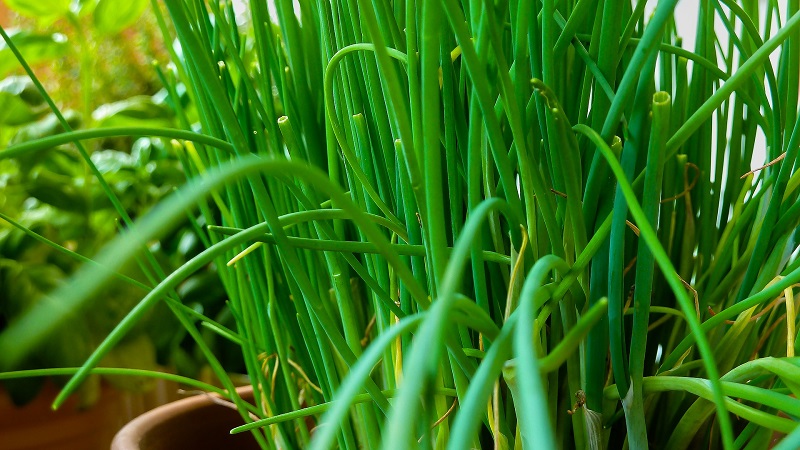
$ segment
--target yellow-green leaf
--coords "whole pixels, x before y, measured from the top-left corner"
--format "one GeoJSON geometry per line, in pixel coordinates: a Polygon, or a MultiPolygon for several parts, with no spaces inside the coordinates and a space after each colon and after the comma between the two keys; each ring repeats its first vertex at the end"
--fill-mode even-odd
{"type": "Polygon", "coordinates": [[[97,30],[103,33],[114,34],[119,32],[136,22],[147,6],[147,0],[131,0],[127,1],[107,0],[99,0],[94,11],[94,20],[97,30]]]}
{"type": "Polygon", "coordinates": [[[70,0],[4,0],[10,9],[23,15],[36,18],[47,18],[64,15],[69,11],[70,5],[70,0]]]}

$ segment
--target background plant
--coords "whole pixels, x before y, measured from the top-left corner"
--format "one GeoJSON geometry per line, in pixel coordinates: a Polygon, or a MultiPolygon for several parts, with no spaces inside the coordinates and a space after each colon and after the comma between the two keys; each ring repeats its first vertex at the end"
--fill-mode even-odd
{"type": "MultiPolygon", "coordinates": [[[[8,2],[13,9],[31,17],[15,17],[12,22],[19,27],[7,34],[25,59],[47,74],[47,87],[71,86],[44,96],[24,73],[10,47],[4,43],[0,52],[5,57],[0,73],[0,139],[4,146],[50,137],[65,131],[47,101],[57,102],[70,129],[130,126],[173,126],[175,115],[148,59],[141,61],[130,52],[158,32],[152,14],[145,14],[142,23],[152,23],[150,37],[146,30],[133,34],[127,29],[143,11],[108,10],[108,2],[83,2],[63,11],[54,3],[41,10],[31,10],[33,2],[8,2]],[[118,44],[126,41],[125,33],[132,43],[127,46],[118,44]]],[[[38,152],[0,161],[0,292],[0,331],[31,309],[84,262],[74,254],[93,255],[118,232],[119,215],[95,174],[90,171],[74,145],[55,144],[38,152]]],[[[128,215],[139,217],[185,179],[177,159],[167,147],[169,143],[156,139],[112,136],[92,141],[86,146],[86,154],[128,215]]],[[[122,284],[103,291],[104,305],[82,315],[50,337],[49,343],[26,357],[25,369],[79,366],[143,294],[142,286],[122,284]]],[[[107,365],[146,368],[169,366],[181,373],[199,376],[203,365],[194,355],[194,349],[163,306],[152,312],[106,361],[107,365]]],[[[210,315],[225,315],[221,286],[210,266],[185,281],[179,289],[187,304],[210,315]]],[[[185,225],[149,248],[169,272],[199,252],[203,245],[191,227],[185,225]]],[[[6,390],[16,403],[24,403],[36,396],[44,381],[43,377],[5,382],[6,390]]],[[[83,406],[97,400],[100,379],[95,377],[80,390],[83,406]]],[[[149,385],[140,380],[112,378],[118,386],[141,389],[149,385]]],[[[133,268],[126,274],[147,280],[141,269],[133,268]]],[[[236,359],[230,370],[242,370],[236,359]]]]}
{"type": "MultiPolygon", "coordinates": [[[[51,298],[68,312],[94,307],[93,296],[147,244],[200,210],[209,247],[156,285],[120,324],[71,381],[57,405],[146,312],[163,300],[198,344],[226,389],[233,386],[199,331],[211,330],[239,345],[257,396],[253,406],[230,394],[248,423],[250,411],[263,418],[236,431],[251,430],[264,448],[390,447],[511,448],[693,447],[766,448],[775,434],[793,432],[798,414],[794,286],[800,277],[796,255],[798,114],[800,19],[797,3],[753,2],[703,1],[699,3],[696,48],[683,50],[675,33],[674,0],[663,0],[646,16],[646,3],[577,1],[303,2],[295,12],[290,1],[277,1],[274,16],[261,1],[248,4],[251,21],[242,24],[233,5],[171,0],[152,4],[166,40],[178,39],[171,52],[175,70],[163,74],[173,100],[182,81],[191,103],[172,102],[183,130],[150,128],[151,136],[182,139],[174,148],[190,181],[107,247],[51,298]],[[192,272],[213,261],[220,268],[236,327],[228,328],[182,306],[174,287],[192,272]],[[767,143],[764,169],[750,171],[758,135],[767,143]]],[[[69,316],[51,314],[46,303],[10,326],[0,337],[0,361],[9,369],[69,316]]],[[[0,152],[25,155],[55,141],[33,140],[0,152]]],[[[68,143],[88,135],[69,131],[54,139],[68,143]]],[[[799,436],[794,432],[781,445],[794,448],[799,436]]],[[[116,129],[104,133],[139,134],[144,130],[116,129]]]]}

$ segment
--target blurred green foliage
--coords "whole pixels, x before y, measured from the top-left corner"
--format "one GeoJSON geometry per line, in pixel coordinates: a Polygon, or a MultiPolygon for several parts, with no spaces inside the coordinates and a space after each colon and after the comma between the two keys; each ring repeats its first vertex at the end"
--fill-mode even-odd
{"type": "MultiPolygon", "coordinates": [[[[16,29],[8,33],[28,63],[32,64],[72,129],[129,126],[174,127],[174,113],[150,63],[164,46],[154,37],[152,17],[144,11],[148,1],[8,1],[4,4],[19,14],[11,17],[16,29]],[[76,52],[84,59],[79,67],[72,64],[76,52]],[[136,21],[137,30],[127,30],[136,21]],[[140,49],[152,48],[150,55],[140,49]]],[[[119,217],[98,182],[72,143],[13,159],[0,158],[0,212],[28,230],[72,252],[90,257],[120,230],[119,217]]],[[[85,142],[92,161],[131,217],[138,217],[185,180],[181,165],[169,143],[159,139],[107,138],[85,142]]],[[[79,261],[0,218],[0,331],[42,299],[81,265],[79,261]]],[[[103,292],[97,306],[73,319],[19,369],[77,366],[147,292],[123,282],[103,292]]],[[[0,148],[65,132],[32,81],[21,70],[21,66],[5,44],[0,44],[0,148]]],[[[166,364],[193,376],[201,370],[192,345],[184,342],[185,333],[165,307],[152,311],[135,332],[108,357],[108,366],[152,369],[166,364]]],[[[208,314],[224,314],[224,294],[212,266],[183,283],[180,292],[187,305],[208,314]]],[[[188,227],[149,247],[165,272],[169,272],[199,252],[203,246],[192,229],[188,227]]],[[[29,379],[5,382],[15,402],[23,404],[35,396],[43,380],[29,379]]],[[[99,379],[94,379],[82,391],[83,404],[91,403],[98,393],[99,379]]],[[[144,389],[143,380],[117,377],[109,381],[130,389],[144,389]]],[[[124,274],[148,286],[153,282],[136,266],[128,268],[124,274]]]]}

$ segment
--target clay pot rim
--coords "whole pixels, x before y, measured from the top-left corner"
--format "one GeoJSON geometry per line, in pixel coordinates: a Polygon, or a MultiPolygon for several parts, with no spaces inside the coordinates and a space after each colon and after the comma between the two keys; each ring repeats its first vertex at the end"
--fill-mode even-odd
{"type": "MultiPolygon", "coordinates": [[[[197,395],[171,402],[144,413],[127,423],[122,429],[118,431],[111,445],[111,450],[125,450],[137,447],[147,432],[167,420],[197,409],[214,406],[225,407],[217,404],[208,396],[222,397],[214,392],[207,395],[197,395]]],[[[242,386],[236,388],[236,392],[242,397],[252,396],[253,386],[242,386]]]]}

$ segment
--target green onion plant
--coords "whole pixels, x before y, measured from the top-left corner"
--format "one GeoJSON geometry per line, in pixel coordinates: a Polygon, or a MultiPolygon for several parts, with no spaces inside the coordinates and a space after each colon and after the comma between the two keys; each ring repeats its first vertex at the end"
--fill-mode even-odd
{"type": "MultiPolygon", "coordinates": [[[[43,303],[0,333],[0,367],[8,378],[38,374],[10,371],[55,328],[104,300],[93,295],[108,283],[143,283],[148,293],[73,376],[53,406],[57,406],[94,370],[103,358],[152,306],[164,302],[204,353],[227,398],[240,409],[244,425],[231,432],[250,432],[264,449],[449,448],[544,449],[567,448],[701,448],[756,449],[797,447],[800,412],[800,360],[795,356],[800,205],[798,86],[800,82],[800,1],[699,0],[694,48],[684,48],[676,29],[675,0],[497,0],[356,0],[250,1],[153,0],[151,4],[173,60],[169,67],[154,67],[169,93],[181,128],[101,128],[20,143],[0,152],[0,159],[30,154],[57,144],[110,136],[146,136],[166,140],[182,162],[187,183],[135,222],[118,206],[124,231],[43,303]],[[228,328],[183,305],[175,286],[208,264],[217,266],[237,326],[228,328]],[[202,223],[206,250],[172,273],[164,274],[145,246],[182,223],[202,223]],[[241,399],[203,336],[208,330],[238,345],[256,396],[251,404],[241,399]],[[138,260],[148,280],[119,279],[116,273],[138,260]]],[[[17,52],[21,64],[40,87],[35,75],[17,52]]]]}

